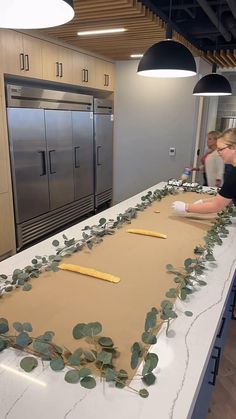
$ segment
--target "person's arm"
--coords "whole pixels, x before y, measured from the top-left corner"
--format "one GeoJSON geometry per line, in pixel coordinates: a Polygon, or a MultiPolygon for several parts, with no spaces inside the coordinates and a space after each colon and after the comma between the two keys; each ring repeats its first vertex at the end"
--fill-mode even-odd
{"type": "Polygon", "coordinates": [[[172,207],[173,210],[177,213],[197,213],[201,214],[214,213],[220,212],[222,210],[229,204],[233,201],[232,200],[221,196],[218,193],[218,195],[212,198],[204,200],[201,200],[191,204],[186,203],[181,201],[177,201],[173,202],[172,207]]]}
{"type": "Polygon", "coordinates": [[[224,171],[224,163],[220,156],[216,155],[215,157],[216,175],[215,185],[216,187],[220,187],[222,186],[224,171]]]}

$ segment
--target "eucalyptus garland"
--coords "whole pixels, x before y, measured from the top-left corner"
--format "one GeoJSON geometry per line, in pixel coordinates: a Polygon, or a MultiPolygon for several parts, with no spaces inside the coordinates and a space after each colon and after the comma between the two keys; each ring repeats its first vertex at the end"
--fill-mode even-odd
{"type": "MultiPolygon", "coordinates": [[[[54,331],[45,331],[43,335],[36,337],[32,336],[33,329],[31,323],[14,322],[12,326],[15,331],[14,335],[10,335],[8,319],[0,318],[0,352],[9,347],[23,350],[29,354],[21,360],[20,365],[24,371],[29,372],[38,367],[38,358],[49,362],[52,371],[60,371],[66,369],[64,379],[69,383],[78,383],[89,390],[96,386],[96,381],[91,372],[95,370],[106,382],[113,382],[116,388],[129,387],[129,379],[127,371],[121,369],[117,371],[114,365],[119,353],[111,338],[102,335],[102,326],[99,322],[87,323],[79,323],[73,327],[72,334],[75,340],[89,340],[91,350],[86,350],[79,348],[72,352],[53,343],[54,331]]],[[[166,265],[167,272],[174,275],[175,288],[170,288],[166,293],[166,300],[162,301],[159,309],[153,306],[146,316],[143,332],[140,341],[134,343],[131,348],[131,357],[130,364],[132,369],[136,369],[140,362],[143,361],[141,379],[146,386],[154,385],[156,377],[153,372],[158,363],[158,355],[149,352],[149,346],[157,342],[157,332],[164,321],[167,325],[166,332],[167,336],[171,320],[178,316],[174,309],[173,299],[179,298],[184,300],[201,286],[208,285],[200,277],[206,269],[206,262],[215,263],[213,249],[215,245],[221,245],[223,240],[229,233],[226,227],[231,224],[231,217],[236,216],[236,211],[233,206],[229,206],[219,214],[204,238],[205,246],[197,246],[194,250],[195,257],[186,259],[183,266],[180,270],[175,268],[170,264],[166,265]]],[[[202,187],[197,184],[178,184],[173,179],[162,189],[148,192],[135,207],[130,207],[123,213],[118,214],[115,220],[101,218],[98,225],[85,226],[81,239],[69,238],[63,233],[63,243],[56,239],[51,243],[55,249],[55,253],[48,256],[36,256],[32,259],[31,263],[22,269],[15,269],[11,275],[0,274],[0,296],[21,286],[23,291],[30,291],[32,287],[31,278],[37,278],[45,271],[59,271],[58,266],[64,256],[68,256],[87,247],[91,250],[93,246],[100,243],[106,235],[114,234],[116,230],[129,223],[137,216],[139,211],[143,211],[153,203],[171,194],[177,194],[180,187],[186,192],[191,191],[198,193],[203,193],[202,187]]],[[[139,390],[131,389],[144,398],[148,397],[148,392],[146,388],[139,390]]],[[[211,189],[205,192],[211,195],[216,193],[211,189]]],[[[185,316],[192,316],[192,312],[186,311],[185,316]]]]}

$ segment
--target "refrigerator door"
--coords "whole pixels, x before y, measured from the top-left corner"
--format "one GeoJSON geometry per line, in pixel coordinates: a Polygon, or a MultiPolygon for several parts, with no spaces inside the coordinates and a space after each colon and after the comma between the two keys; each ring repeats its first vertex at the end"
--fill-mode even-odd
{"type": "Polygon", "coordinates": [[[82,198],[94,193],[93,163],[94,154],[93,151],[93,114],[89,112],[72,111],[72,119],[73,141],[74,167],[75,196],[75,200],[82,198]]]}
{"type": "Polygon", "coordinates": [[[112,115],[100,114],[95,114],[94,117],[94,127],[95,149],[95,158],[96,184],[95,186],[96,190],[95,194],[99,194],[109,189],[112,189],[113,153],[113,119],[112,115]]]}
{"type": "Polygon", "coordinates": [[[236,118],[234,117],[224,117],[222,118],[221,119],[221,123],[220,130],[223,131],[230,128],[236,128],[236,118]]]}
{"type": "Polygon", "coordinates": [[[74,200],[73,162],[72,153],[72,138],[71,115],[71,111],[45,110],[46,139],[47,143],[48,157],[49,185],[50,205],[51,210],[58,208],[74,200]]]}
{"type": "Polygon", "coordinates": [[[39,109],[31,109],[9,108],[7,110],[9,132],[11,163],[16,222],[20,223],[47,212],[49,209],[48,177],[47,172],[46,149],[45,135],[44,111],[39,109]]]}

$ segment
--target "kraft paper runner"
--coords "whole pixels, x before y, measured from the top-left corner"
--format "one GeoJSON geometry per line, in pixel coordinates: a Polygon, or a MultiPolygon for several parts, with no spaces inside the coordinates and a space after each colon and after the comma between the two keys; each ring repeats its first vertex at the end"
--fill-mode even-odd
{"type": "MultiPolygon", "coordinates": [[[[33,289],[28,292],[23,292],[20,288],[3,296],[0,300],[0,317],[5,317],[10,321],[31,322],[33,326],[33,336],[41,335],[45,330],[51,330],[55,332],[54,342],[59,345],[64,346],[73,350],[79,347],[88,347],[83,340],[74,340],[72,336],[72,329],[78,323],[85,323],[99,321],[103,326],[102,335],[111,337],[121,354],[117,361],[117,368],[122,368],[127,370],[131,376],[135,373],[130,368],[130,347],[136,341],[141,341],[146,314],[153,306],[159,308],[162,300],[166,299],[165,292],[176,285],[173,280],[173,275],[166,273],[165,265],[171,262],[176,268],[183,266],[183,261],[188,257],[192,257],[194,247],[204,243],[203,238],[211,226],[214,216],[210,215],[190,215],[186,217],[174,215],[171,209],[171,202],[178,199],[189,203],[206,196],[193,193],[184,193],[173,196],[168,196],[157,202],[143,212],[139,212],[137,218],[129,225],[125,224],[122,228],[117,230],[114,235],[105,237],[103,242],[94,246],[91,252],[87,249],[63,259],[63,262],[86,266],[104,272],[108,272],[121,278],[120,282],[116,284],[71,272],[61,271],[56,273],[46,272],[37,279],[31,279],[33,289]],[[127,227],[137,228],[163,232],[167,235],[167,239],[163,240],[152,237],[126,233],[127,227]]],[[[63,234],[58,234],[59,241],[63,234]]]]}

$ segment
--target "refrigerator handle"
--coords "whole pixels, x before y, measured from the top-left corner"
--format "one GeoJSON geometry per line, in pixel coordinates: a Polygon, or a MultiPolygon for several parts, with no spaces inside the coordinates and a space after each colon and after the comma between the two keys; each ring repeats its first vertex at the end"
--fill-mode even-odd
{"type": "Polygon", "coordinates": [[[56,172],[56,170],[53,170],[52,157],[52,153],[55,153],[55,150],[50,150],[49,153],[49,166],[50,174],[55,174],[56,172]]]}
{"type": "Polygon", "coordinates": [[[40,175],[41,176],[45,176],[46,174],[46,155],[45,151],[38,151],[39,155],[40,153],[42,166],[42,171],[40,175]]]}
{"type": "Polygon", "coordinates": [[[79,158],[79,152],[80,146],[76,146],[78,147],[74,147],[74,154],[75,168],[79,168],[80,167],[79,158]]]}
{"type": "Polygon", "coordinates": [[[100,158],[100,151],[102,147],[103,146],[97,146],[97,160],[96,158],[97,162],[97,166],[100,166],[101,165],[100,158]]]}

